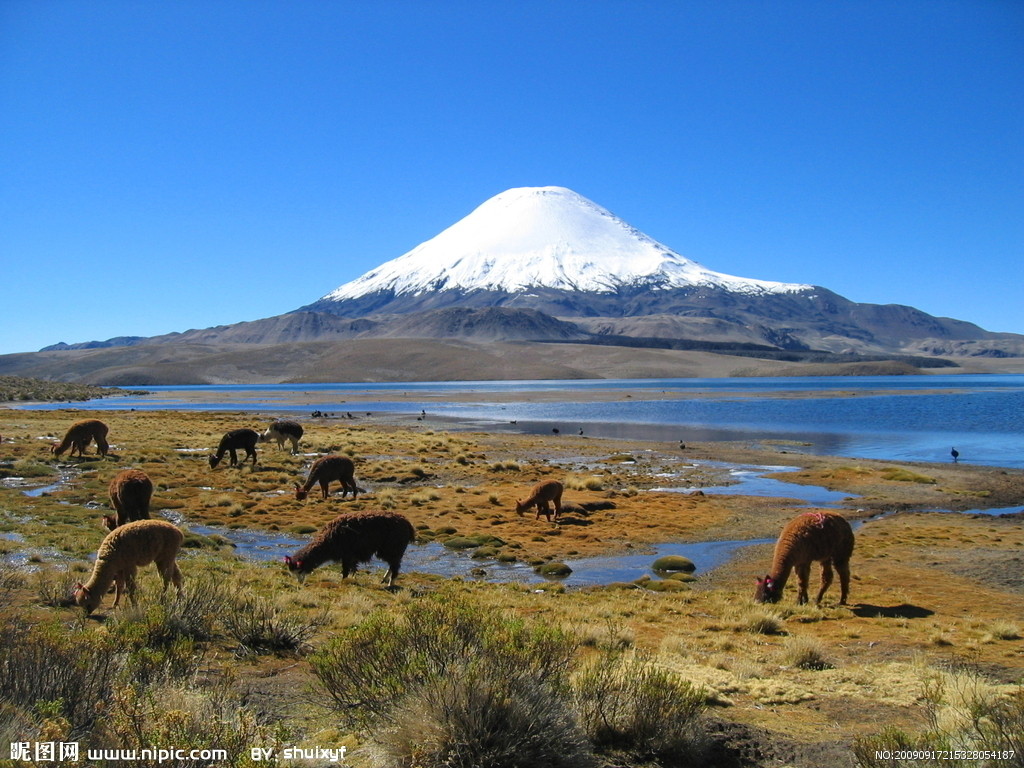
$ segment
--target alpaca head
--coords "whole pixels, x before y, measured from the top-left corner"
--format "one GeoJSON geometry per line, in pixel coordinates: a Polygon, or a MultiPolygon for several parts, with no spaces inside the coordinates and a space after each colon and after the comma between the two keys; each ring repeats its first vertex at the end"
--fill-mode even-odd
{"type": "Polygon", "coordinates": [[[73,589],[74,600],[77,605],[85,609],[85,616],[90,615],[98,606],[103,595],[94,594],[88,587],[78,582],[73,589]]]}
{"type": "Polygon", "coordinates": [[[109,531],[113,531],[117,528],[117,524],[116,517],[112,515],[102,515],[102,524],[105,529],[109,531]]]}
{"type": "Polygon", "coordinates": [[[523,500],[516,500],[515,505],[515,510],[518,516],[523,516],[528,507],[523,500]]]}
{"type": "Polygon", "coordinates": [[[300,560],[296,560],[289,556],[285,556],[284,561],[291,573],[295,574],[299,583],[303,583],[308,571],[302,570],[303,562],[300,560]]]}
{"type": "Polygon", "coordinates": [[[781,592],[777,588],[777,583],[770,575],[766,575],[764,579],[756,579],[757,586],[756,587],[754,599],[756,603],[774,603],[778,602],[781,596],[781,592]]]}
{"type": "Polygon", "coordinates": [[[221,459],[215,455],[210,454],[209,458],[209,462],[211,469],[215,468],[220,463],[221,459]]]}
{"type": "Polygon", "coordinates": [[[301,501],[305,500],[308,494],[308,491],[297,484],[295,484],[295,499],[301,501]]]}

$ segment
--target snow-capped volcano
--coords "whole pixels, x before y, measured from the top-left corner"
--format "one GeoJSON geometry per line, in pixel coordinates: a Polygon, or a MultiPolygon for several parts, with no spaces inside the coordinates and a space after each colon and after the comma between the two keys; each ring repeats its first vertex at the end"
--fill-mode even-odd
{"type": "Polygon", "coordinates": [[[538,288],[594,293],[610,293],[625,289],[657,289],[712,287],[743,294],[791,293],[808,290],[811,286],[740,278],[715,272],[675,252],[627,224],[607,210],[563,186],[514,188],[495,196],[449,228],[396,259],[387,262],[324,296],[317,305],[356,299],[370,295],[413,296],[442,291],[519,293],[538,288]]]}

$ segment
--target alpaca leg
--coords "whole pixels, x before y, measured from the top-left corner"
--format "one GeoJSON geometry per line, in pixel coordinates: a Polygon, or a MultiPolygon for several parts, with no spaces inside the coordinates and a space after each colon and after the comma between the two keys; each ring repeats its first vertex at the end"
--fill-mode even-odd
{"type": "Polygon", "coordinates": [[[320,486],[322,491],[322,498],[327,499],[329,494],[329,480],[324,479],[319,481],[320,486]]]}
{"type": "Polygon", "coordinates": [[[253,468],[257,465],[257,452],[255,448],[251,449],[246,448],[247,457],[246,455],[247,460],[251,456],[253,468]]]}
{"type": "Polygon", "coordinates": [[[384,581],[387,587],[393,586],[394,581],[397,577],[400,569],[401,561],[401,557],[386,560],[389,566],[387,573],[385,574],[384,581]]]}
{"type": "Polygon", "coordinates": [[[557,497],[553,500],[554,508],[554,519],[557,521],[560,516],[561,512],[561,497],[557,497]]]}
{"type": "Polygon", "coordinates": [[[236,450],[233,448],[229,449],[230,461],[230,466],[237,466],[237,457],[236,450]]]}
{"type": "Polygon", "coordinates": [[[136,595],[136,571],[133,567],[125,576],[125,585],[130,604],[134,606],[137,602],[136,595]]]}
{"type": "Polygon", "coordinates": [[[178,595],[181,596],[183,578],[175,560],[171,559],[170,561],[160,564],[159,569],[163,582],[163,587],[162,592],[166,593],[169,583],[174,583],[178,595]]]}
{"type": "Polygon", "coordinates": [[[820,605],[821,599],[833,581],[833,572],[831,560],[826,560],[822,562],[821,581],[821,585],[816,600],[816,604],[820,605]]]}
{"type": "Polygon", "coordinates": [[[796,572],[798,579],[798,589],[797,604],[805,604],[808,600],[808,593],[810,569],[811,563],[807,562],[796,567],[796,572]]]}
{"type": "Polygon", "coordinates": [[[840,604],[845,606],[848,597],[850,576],[849,561],[844,562],[836,562],[835,567],[838,572],[840,580],[841,595],[840,604]]]}

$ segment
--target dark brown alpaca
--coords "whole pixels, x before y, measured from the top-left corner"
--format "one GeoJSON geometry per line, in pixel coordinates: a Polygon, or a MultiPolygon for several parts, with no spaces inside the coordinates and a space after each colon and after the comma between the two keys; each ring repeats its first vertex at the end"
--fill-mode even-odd
{"type": "Polygon", "coordinates": [[[296,500],[304,500],[315,483],[320,485],[323,498],[327,498],[329,494],[328,487],[331,481],[340,481],[342,485],[342,498],[346,497],[347,493],[351,491],[354,500],[359,490],[354,481],[354,463],[347,457],[328,455],[317,459],[312,465],[307,479],[304,485],[295,484],[296,500]]]}
{"type": "Polygon", "coordinates": [[[537,506],[537,512],[535,519],[539,519],[540,515],[544,514],[550,523],[552,519],[551,512],[549,508],[549,502],[554,503],[554,518],[556,522],[561,512],[561,498],[563,491],[563,484],[554,480],[546,480],[536,484],[531,491],[530,495],[527,499],[516,502],[516,513],[521,516],[531,507],[537,506]]]}
{"type": "Polygon", "coordinates": [[[230,466],[234,466],[238,463],[236,451],[241,449],[247,453],[243,463],[251,457],[253,467],[255,467],[257,460],[256,446],[260,436],[255,430],[242,428],[227,432],[220,441],[216,454],[209,456],[210,467],[214,468],[220,463],[226,451],[230,456],[230,466]]]}
{"type": "Polygon", "coordinates": [[[797,601],[801,605],[808,601],[808,587],[811,564],[816,560],[822,563],[821,586],[816,599],[818,605],[833,579],[832,567],[839,573],[841,591],[840,604],[847,604],[850,574],[849,563],[854,547],[854,535],[848,522],[840,515],[830,512],[808,512],[793,519],[784,528],[776,544],[771,572],[763,579],[757,579],[755,602],[779,602],[791,570],[796,569],[799,585],[797,601]]]}
{"type": "Polygon", "coordinates": [[[74,456],[76,449],[80,456],[84,456],[84,451],[91,441],[95,440],[97,447],[97,453],[102,456],[106,456],[109,450],[109,445],[107,441],[108,427],[101,421],[94,419],[89,419],[75,422],[67,431],[61,443],[54,443],[51,447],[51,452],[58,456],[70,448],[69,457],[74,456]]]}
{"type": "Polygon", "coordinates": [[[368,563],[375,555],[388,564],[388,570],[383,580],[390,588],[399,572],[402,559],[408,545],[415,537],[413,526],[403,515],[389,512],[362,512],[340,515],[323,528],[311,542],[285,560],[290,571],[295,574],[301,583],[307,574],[327,561],[341,561],[343,577],[355,572],[360,563],[368,563]]]}
{"type": "Polygon", "coordinates": [[[103,520],[105,527],[111,530],[132,521],[150,519],[149,508],[153,490],[153,483],[145,473],[136,469],[125,469],[118,473],[111,481],[108,488],[111,505],[116,511],[116,516],[104,515],[103,520]]]}

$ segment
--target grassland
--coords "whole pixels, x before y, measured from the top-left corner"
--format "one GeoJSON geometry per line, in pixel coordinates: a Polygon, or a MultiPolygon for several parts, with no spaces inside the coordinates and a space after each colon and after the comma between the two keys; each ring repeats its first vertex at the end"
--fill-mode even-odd
{"type": "Polygon", "coordinates": [[[73,402],[129,394],[129,391],[113,387],[102,387],[89,384],[59,382],[20,376],[0,376],[0,402],[25,401],[46,402],[73,402]]]}
{"type": "MultiPolygon", "coordinates": [[[[966,465],[897,464],[752,450],[741,444],[668,445],[549,435],[538,436],[443,430],[429,422],[387,423],[373,419],[307,421],[302,456],[264,445],[257,467],[210,469],[205,457],[228,428],[262,426],[268,419],[240,413],[95,413],[110,426],[111,457],[54,461],[47,448],[82,412],[0,410],[0,550],[26,566],[0,572],[0,608],[7,626],[23,628],[0,645],[44,647],[52,660],[68,653],[118,660],[103,695],[100,723],[44,690],[32,703],[0,703],[0,736],[116,744],[158,738],[231,745],[233,765],[245,765],[249,745],[347,746],[347,765],[431,764],[428,757],[401,764],[395,730],[351,719],[326,690],[317,671],[339,644],[372,633],[388,615],[411,620],[420,605],[458,605],[485,625],[495,617],[513,623],[481,631],[481,657],[521,669],[527,661],[493,639],[526,629],[544,659],[543,627],[553,630],[571,650],[565,679],[544,689],[585,725],[580,691],[593,691],[603,663],[642,664],[630,674],[678,700],[699,689],[702,703],[692,751],[648,748],[586,731],[597,765],[868,765],[855,751],[889,727],[914,738],[928,730],[969,745],[970,729],[956,718],[979,701],[997,709],[1018,696],[1024,677],[1024,530],[1020,518],[926,512],[1010,506],[1024,500],[1024,472],[966,465]],[[107,482],[121,467],[140,467],[155,481],[154,509],[191,524],[308,534],[343,511],[392,509],[409,517],[422,540],[476,548],[488,557],[538,565],[587,555],[639,551],[658,542],[775,537],[784,522],[805,509],[795,500],[690,494],[651,489],[716,485],[723,479],[697,459],[798,466],[783,478],[850,493],[844,512],[851,520],[872,518],[857,531],[850,605],[839,607],[835,590],[819,606],[795,606],[792,587],[778,606],[752,604],[753,582],[770,566],[771,546],[749,547],[732,562],[691,582],[672,579],[577,589],[558,584],[497,584],[403,572],[393,593],[380,588],[380,570],[343,580],[337,567],[320,568],[300,587],[280,564],[243,561],[219,537],[189,536],[182,564],[188,604],[159,599],[156,573],[143,573],[140,606],[110,611],[110,600],[87,621],[65,599],[72,583],[89,575],[89,557],[102,541],[107,482]],[[317,453],[351,455],[362,494],[355,500],[295,500],[291,491],[317,453]],[[514,513],[514,501],[546,477],[565,482],[567,508],[558,526],[514,513]],[[24,487],[53,484],[53,490],[29,497],[24,487]]],[[[439,703],[420,692],[383,718],[391,723],[428,722],[439,703]]],[[[498,686],[487,669],[467,662],[470,672],[447,668],[442,679],[498,686]]],[[[418,729],[404,741],[436,738],[418,729]]],[[[554,728],[569,725],[542,709],[554,728]]]]}

